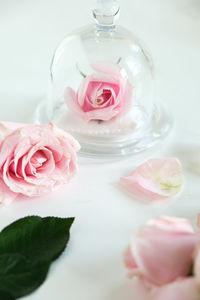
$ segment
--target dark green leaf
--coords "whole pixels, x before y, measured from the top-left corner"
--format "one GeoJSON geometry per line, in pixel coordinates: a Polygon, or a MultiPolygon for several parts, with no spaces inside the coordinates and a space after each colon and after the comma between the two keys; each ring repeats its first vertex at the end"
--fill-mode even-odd
{"type": "Polygon", "coordinates": [[[45,279],[50,265],[50,263],[40,264],[38,265],[33,262],[28,260],[19,254],[4,254],[0,256],[0,289],[4,292],[9,293],[15,298],[21,297],[30,293],[40,286],[45,279]]]}
{"type": "Polygon", "coordinates": [[[51,261],[58,257],[62,252],[64,250],[69,239],[69,230],[73,222],[74,218],[61,218],[49,217],[43,218],[36,216],[32,216],[30,217],[26,217],[16,221],[4,229],[0,234],[0,254],[6,253],[18,253],[24,256],[28,259],[36,260],[38,263],[51,261]]]}
{"type": "Polygon", "coordinates": [[[15,298],[9,294],[3,291],[0,291],[0,300],[15,300],[15,298]]]}
{"type": "Polygon", "coordinates": [[[16,298],[24,296],[30,293],[40,286],[45,279],[51,262],[57,258],[62,252],[64,250],[69,239],[69,230],[75,218],[61,218],[49,217],[43,218],[35,216],[30,216],[18,220],[5,228],[0,234],[0,300],[15,300],[16,298]]]}

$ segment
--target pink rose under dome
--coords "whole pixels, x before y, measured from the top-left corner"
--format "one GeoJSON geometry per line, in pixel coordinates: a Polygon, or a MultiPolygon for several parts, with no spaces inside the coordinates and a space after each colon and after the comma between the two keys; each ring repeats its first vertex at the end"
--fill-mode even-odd
{"type": "Polygon", "coordinates": [[[69,109],[77,113],[83,117],[86,121],[95,120],[107,121],[115,117],[119,117],[129,112],[129,111],[133,104],[133,88],[128,81],[127,76],[123,74],[123,70],[117,64],[107,63],[96,63],[91,66],[96,71],[92,74],[87,76],[85,75],[76,93],[72,88],[68,87],[66,88],[64,97],[67,105],[69,109]]]}

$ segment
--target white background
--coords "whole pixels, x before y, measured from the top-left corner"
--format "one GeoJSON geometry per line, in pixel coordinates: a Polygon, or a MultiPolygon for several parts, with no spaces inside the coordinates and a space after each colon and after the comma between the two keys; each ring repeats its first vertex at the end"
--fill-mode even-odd
{"type": "MultiPolygon", "coordinates": [[[[107,162],[80,161],[79,173],[70,184],[45,198],[16,202],[0,210],[0,228],[23,216],[36,214],[42,216],[75,216],[76,220],[73,226],[71,239],[67,249],[58,261],[53,264],[46,282],[33,294],[26,298],[30,300],[66,300],[125,300],[138,299],[134,292],[133,283],[126,278],[126,272],[123,265],[122,254],[134,230],[151,217],[162,214],[188,217],[195,224],[196,215],[200,210],[200,50],[200,0],[121,0],[121,16],[119,22],[134,31],[148,46],[153,56],[157,74],[157,87],[162,98],[173,113],[176,121],[173,132],[162,148],[159,146],[144,157],[174,156],[179,157],[183,165],[185,178],[185,185],[182,194],[177,198],[164,203],[149,205],[137,203],[121,191],[118,184],[120,176],[129,174],[141,161],[141,157],[129,158],[107,162]]],[[[32,122],[35,108],[46,92],[50,61],[55,48],[65,35],[74,29],[92,21],[90,10],[93,0],[0,0],[0,120],[32,122]]]]}

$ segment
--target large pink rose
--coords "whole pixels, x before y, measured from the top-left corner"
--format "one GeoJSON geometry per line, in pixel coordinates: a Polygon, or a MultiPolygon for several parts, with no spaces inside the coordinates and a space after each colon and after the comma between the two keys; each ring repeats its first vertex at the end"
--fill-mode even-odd
{"type": "Polygon", "coordinates": [[[0,147],[0,176],[1,198],[9,196],[14,197],[20,194],[27,196],[38,196],[49,192],[59,185],[68,182],[75,173],[77,169],[76,154],[80,147],[77,141],[72,136],[57,128],[54,124],[40,125],[35,125],[1,122],[0,125],[0,136],[1,140],[0,147]]]}
{"type": "Polygon", "coordinates": [[[128,81],[126,76],[121,70],[119,66],[114,64],[108,63],[98,63],[91,65],[96,72],[83,78],[78,90],[77,93],[70,87],[66,88],[64,97],[67,105],[69,109],[74,111],[82,116],[86,121],[95,120],[102,120],[106,121],[119,116],[123,115],[129,111],[133,103],[133,89],[128,81]]]}
{"type": "Polygon", "coordinates": [[[147,300],[193,300],[200,299],[200,295],[198,289],[198,284],[200,276],[200,253],[197,251],[200,240],[200,233],[194,233],[193,228],[187,220],[179,218],[167,217],[159,217],[149,221],[145,226],[144,226],[139,229],[134,236],[125,254],[125,263],[129,271],[129,276],[138,276],[149,289],[147,300]],[[195,269],[192,273],[192,271],[195,265],[195,269]]]}

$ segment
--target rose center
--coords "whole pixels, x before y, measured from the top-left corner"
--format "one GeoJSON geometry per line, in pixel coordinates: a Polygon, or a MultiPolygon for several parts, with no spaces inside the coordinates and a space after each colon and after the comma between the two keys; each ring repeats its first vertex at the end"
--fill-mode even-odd
{"type": "Polygon", "coordinates": [[[107,89],[103,89],[103,91],[101,95],[97,97],[96,101],[95,102],[97,103],[94,103],[98,106],[101,106],[105,104],[110,100],[112,96],[112,92],[111,91],[107,89]]]}
{"type": "Polygon", "coordinates": [[[40,150],[36,152],[32,157],[30,161],[31,164],[33,168],[37,169],[41,167],[47,160],[46,156],[44,155],[43,151],[40,150]]]}

